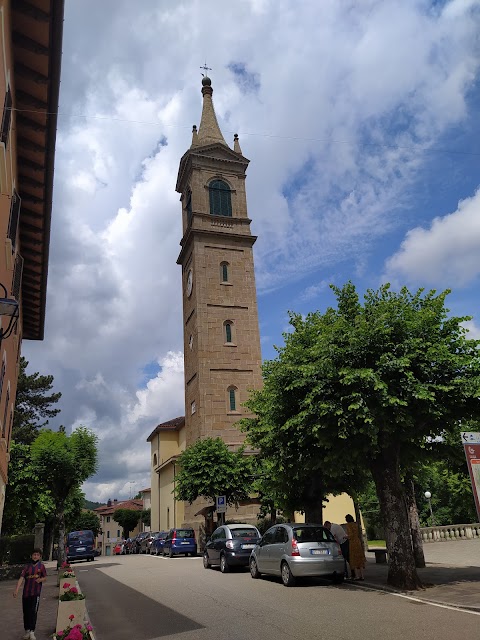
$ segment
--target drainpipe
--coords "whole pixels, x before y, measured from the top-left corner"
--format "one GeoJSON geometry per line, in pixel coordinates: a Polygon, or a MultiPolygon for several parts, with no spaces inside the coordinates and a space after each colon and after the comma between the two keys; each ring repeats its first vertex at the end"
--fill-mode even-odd
{"type": "Polygon", "coordinates": [[[176,481],[176,463],[175,460],[173,464],[174,480],[174,495],[173,493],[174,498],[173,509],[174,510],[173,517],[174,525],[175,529],[177,527],[176,518],[176,499],[175,495],[176,481]]]}

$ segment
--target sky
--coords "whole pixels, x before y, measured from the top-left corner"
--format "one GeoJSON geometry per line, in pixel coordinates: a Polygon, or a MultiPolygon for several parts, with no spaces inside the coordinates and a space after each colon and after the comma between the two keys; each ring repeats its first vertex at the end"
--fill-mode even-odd
{"type": "Polygon", "coordinates": [[[99,436],[99,472],[83,486],[89,500],[125,499],[150,485],[148,436],[157,424],[184,414],[181,273],[176,261],[181,237],[181,206],[175,184],[180,159],[191,144],[192,124],[199,126],[202,106],[200,65],[209,64],[217,118],[228,145],[238,132],[243,154],[250,159],[246,185],[252,231],[258,238],[254,250],[263,359],[273,358],[287,328],[289,309],[304,314],[335,303],[329,285],[353,281],[361,293],[389,281],[395,287],[453,289],[447,301],[452,314],[474,316],[467,325],[473,336],[480,337],[478,306],[480,263],[480,40],[480,1],[470,0],[301,0],[239,0],[227,3],[220,0],[81,0],[66,0],[45,337],[44,341],[22,343],[29,370],[54,375],[62,412],[50,426],[88,426],[99,436]]]}

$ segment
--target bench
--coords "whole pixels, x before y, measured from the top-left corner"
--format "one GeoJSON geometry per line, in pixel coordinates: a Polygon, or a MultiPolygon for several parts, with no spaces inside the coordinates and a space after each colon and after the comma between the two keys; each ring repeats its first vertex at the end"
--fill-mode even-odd
{"type": "Polygon", "coordinates": [[[375,555],[375,559],[376,563],[382,564],[387,563],[387,552],[386,548],[368,548],[367,552],[376,554],[375,555]]]}

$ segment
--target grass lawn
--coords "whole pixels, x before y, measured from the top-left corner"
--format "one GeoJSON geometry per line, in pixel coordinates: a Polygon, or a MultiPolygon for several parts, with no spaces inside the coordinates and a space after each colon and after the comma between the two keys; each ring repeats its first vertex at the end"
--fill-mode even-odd
{"type": "Polygon", "coordinates": [[[369,548],[374,548],[378,547],[382,548],[386,548],[386,544],[385,540],[369,540],[368,539],[367,544],[369,548]]]}

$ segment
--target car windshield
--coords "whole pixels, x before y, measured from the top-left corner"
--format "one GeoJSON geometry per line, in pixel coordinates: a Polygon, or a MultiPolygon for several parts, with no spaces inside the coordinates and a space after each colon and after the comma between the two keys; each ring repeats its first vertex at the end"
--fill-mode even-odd
{"type": "Polygon", "coordinates": [[[176,532],[176,537],[179,538],[192,538],[194,537],[194,533],[192,529],[178,529],[176,532]]]}
{"type": "Polygon", "coordinates": [[[85,535],[77,535],[70,537],[69,535],[68,542],[69,546],[76,545],[80,545],[91,544],[92,542],[91,536],[85,535]]]}
{"type": "Polygon", "coordinates": [[[298,543],[323,542],[335,542],[334,536],[326,529],[322,527],[308,527],[300,528],[294,528],[294,537],[298,543]]]}
{"type": "Polygon", "coordinates": [[[255,528],[251,527],[246,527],[244,528],[239,528],[231,529],[232,538],[260,538],[259,532],[255,528]]]}

